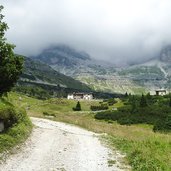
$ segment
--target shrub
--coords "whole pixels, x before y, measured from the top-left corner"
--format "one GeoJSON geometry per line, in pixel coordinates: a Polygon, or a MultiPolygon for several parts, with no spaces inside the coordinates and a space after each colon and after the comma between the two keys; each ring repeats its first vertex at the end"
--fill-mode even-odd
{"type": "Polygon", "coordinates": [[[55,117],[57,116],[53,113],[51,114],[47,112],[43,112],[43,115],[46,116],[51,116],[55,117]]]}
{"type": "MultiPolygon", "coordinates": [[[[12,148],[18,144],[24,142],[26,138],[30,135],[32,128],[32,124],[30,120],[25,111],[26,110],[21,110],[9,108],[7,109],[7,107],[3,114],[8,113],[6,114],[10,114],[11,118],[9,118],[10,124],[8,128],[8,129],[5,130],[5,132],[0,134],[0,153],[6,150],[8,150],[12,148]],[[9,112],[8,110],[9,109],[9,112]]],[[[1,109],[0,116],[2,117],[1,113],[2,111],[1,109]]],[[[8,118],[7,116],[6,119],[8,118]]]]}
{"type": "Polygon", "coordinates": [[[113,98],[110,98],[107,102],[109,106],[111,106],[115,104],[116,103],[118,102],[113,98]]]}
{"type": "Polygon", "coordinates": [[[165,131],[163,132],[167,131],[171,131],[171,114],[170,114],[163,120],[158,120],[155,124],[153,130],[156,131],[165,131]]]}
{"type": "Polygon", "coordinates": [[[108,109],[108,105],[104,104],[102,104],[98,106],[92,106],[89,108],[93,111],[106,110],[108,109]]]}

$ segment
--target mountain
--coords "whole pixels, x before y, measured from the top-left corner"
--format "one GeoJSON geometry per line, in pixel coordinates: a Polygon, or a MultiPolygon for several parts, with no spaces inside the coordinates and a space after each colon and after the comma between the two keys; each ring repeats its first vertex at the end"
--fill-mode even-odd
{"type": "Polygon", "coordinates": [[[23,73],[20,78],[20,81],[25,82],[31,83],[42,84],[52,86],[57,86],[65,88],[80,89],[78,90],[90,91],[90,88],[86,85],[70,77],[60,73],[51,68],[50,66],[42,62],[38,61],[25,57],[24,56],[25,61],[24,64],[24,68],[23,73]]]}
{"type": "Polygon", "coordinates": [[[63,45],[57,45],[59,46],[54,46],[46,49],[42,51],[39,55],[30,57],[32,58],[32,59],[45,62],[49,65],[54,69],[66,75],[73,77],[73,78],[82,82],[86,84],[93,89],[97,91],[107,92],[112,93],[122,93],[128,91],[133,93],[134,92],[144,91],[144,88],[143,88],[132,81],[132,80],[120,77],[117,73],[116,71],[116,67],[114,65],[104,61],[96,60],[92,58],[88,54],[84,52],[80,52],[75,50],[70,47],[63,45]]]}
{"type": "Polygon", "coordinates": [[[35,56],[32,56],[31,58],[36,60],[41,61],[49,65],[54,69],[64,74],[69,76],[76,77],[80,75],[80,73],[89,74],[99,74],[97,75],[103,74],[101,75],[105,74],[107,69],[113,67],[113,66],[108,63],[107,62],[93,59],[85,52],[76,51],[76,50],[68,46],[64,45],[60,45],[56,46],[53,46],[46,49],[42,51],[39,55],[35,56]]]}
{"type": "Polygon", "coordinates": [[[166,47],[162,49],[159,59],[161,59],[159,60],[165,63],[171,63],[171,46],[166,46],[166,47]]]}
{"type": "Polygon", "coordinates": [[[96,60],[92,58],[88,54],[84,52],[80,52],[69,47],[64,45],[59,45],[48,48],[43,51],[38,55],[30,58],[45,62],[55,70],[72,77],[77,80],[81,81],[81,82],[86,84],[93,89],[97,91],[107,92],[114,93],[124,93],[126,92],[139,94],[153,91],[157,89],[162,88],[170,89],[171,87],[170,82],[171,84],[171,46],[168,46],[162,49],[161,53],[155,58],[140,64],[136,64],[126,67],[121,68],[114,66],[114,65],[104,61],[96,60]]]}
{"type": "Polygon", "coordinates": [[[118,75],[127,77],[131,78],[134,82],[150,91],[152,90],[159,89],[163,88],[169,90],[171,89],[171,46],[165,46],[161,51],[158,57],[155,58],[145,62],[145,63],[140,64],[131,66],[132,67],[123,68],[118,71],[118,75]]]}

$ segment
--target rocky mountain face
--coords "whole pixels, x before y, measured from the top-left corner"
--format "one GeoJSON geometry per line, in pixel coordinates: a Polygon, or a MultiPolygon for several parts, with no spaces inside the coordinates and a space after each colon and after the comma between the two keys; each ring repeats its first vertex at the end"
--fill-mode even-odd
{"type": "Polygon", "coordinates": [[[165,63],[171,63],[171,46],[166,46],[168,47],[163,48],[160,55],[160,61],[164,62],[165,63]]]}
{"type": "Polygon", "coordinates": [[[85,63],[87,63],[90,59],[89,55],[83,52],[79,52],[75,51],[75,50],[63,45],[58,46],[52,47],[45,49],[42,53],[35,57],[32,57],[32,59],[36,59],[37,60],[42,61],[47,64],[48,64],[57,71],[61,72],[64,74],[72,76],[77,71],[77,67],[80,66],[81,66],[85,63]]]}
{"type": "Polygon", "coordinates": [[[54,69],[64,74],[69,76],[76,77],[77,75],[90,73],[93,74],[103,74],[106,72],[107,68],[114,67],[112,66],[106,62],[102,61],[98,61],[91,58],[88,54],[84,52],[80,52],[65,45],[59,45],[57,46],[51,47],[43,51],[37,56],[32,56],[31,58],[36,60],[41,61],[49,65],[54,69]]]}
{"type": "Polygon", "coordinates": [[[131,66],[123,68],[118,68],[115,66],[106,62],[92,59],[87,53],[83,52],[79,52],[67,46],[62,45],[58,46],[50,47],[37,56],[31,57],[39,61],[43,61],[49,65],[55,70],[72,77],[86,84],[93,89],[97,91],[100,91],[114,93],[114,92],[123,93],[127,92],[132,93],[142,93],[152,91],[156,89],[163,88],[170,89],[171,87],[170,82],[171,84],[171,45],[164,48],[158,58],[153,59],[141,64],[131,66]]]}
{"type": "Polygon", "coordinates": [[[119,75],[123,75],[127,77],[129,77],[136,83],[140,85],[150,91],[152,91],[156,89],[160,89],[163,88],[169,90],[171,89],[171,46],[166,46],[168,47],[163,48],[159,56],[159,57],[153,59],[141,64],[132,66],[127,68],[121,69],[118,73],[119,75]]]}

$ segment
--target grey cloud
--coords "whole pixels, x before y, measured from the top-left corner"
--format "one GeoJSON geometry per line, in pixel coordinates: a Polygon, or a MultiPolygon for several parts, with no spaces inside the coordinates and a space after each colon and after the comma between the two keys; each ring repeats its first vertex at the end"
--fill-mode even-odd
{"type": "Polygon", "coordinates": [[[1,0],[4,7],[5,19],[10,27],[7,34],[8,40],[17,45],[15,52],[26,55],[33,55],[38,53],[43,49],[52,44],[67,44],[77,49],[87,51],[93,58],[110,60],[115,63],[148,59],[156,56],[164,45],[171,44],[171,1],[169,0],[92,0],[23,0],[7,0],[1,0]]]}

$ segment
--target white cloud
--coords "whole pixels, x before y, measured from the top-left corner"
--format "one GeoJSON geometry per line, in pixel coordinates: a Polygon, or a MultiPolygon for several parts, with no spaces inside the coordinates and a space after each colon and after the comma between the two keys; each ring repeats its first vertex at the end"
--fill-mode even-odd
{"type": "Polygon", "coordinates": [[[7,0],[1,0],[5,8],[4,12],[6,16],[5,19],[10,27],[7,36],[10,41],[17,45],[16,52],[27,55],[31,55],[35,53],[39,53],[42,49],[52,44],[59,43],[67,44],[77,49],[86,51],[96,58],[101,58],[112,59],[112,61],[128,61],[137,59],[138,60],[155,56],[160,50],[162,46],[171,43],[171,1],[169,0],[42,0],[7,0]]]}

